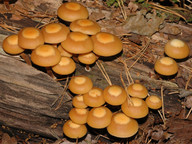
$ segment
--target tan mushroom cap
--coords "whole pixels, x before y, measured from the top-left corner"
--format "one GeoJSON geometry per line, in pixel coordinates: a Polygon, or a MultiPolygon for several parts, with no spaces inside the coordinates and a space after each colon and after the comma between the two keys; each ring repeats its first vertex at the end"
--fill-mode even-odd
{"type": "Polygon", "coordinates": [[[101,88],[93,87],[89,92],[83,95],[83,99],[85,104],[91,107],[97,107],[102,106],[105,102],[103,95],[103,90],[101,88]]]}
{"type": "Polygon", "coordinates": [[[95,107],[90,110],[87,118],[87,123],[90,127],[100,129],[107,127],[110,124],[112,116],[112,112],[110,111],[111,110],[103,106],[99,107],[95,107]]]}
{"type": "Polygon", "coordinates": [[[85,124],[87,121],[88,111],[89,113],[88,109],[82,108],[72,108],[69,112],[69,116],[72,121],[78,124],[85,124]]]}
{"type": "Polygon", "coordinates": [[[137,121],[127,116],[123,113],[117,113],[113,114],[111,122],[107,128],[108,133],[116,137],[123,138],[127,138],[132,136],[136,134],[138,130],[139,127],[137,121]]]}
{"type": "Polygon", "coordinates": [[[77,124],[72,121],[73,120],[68,120],[68,122],[67,120],[63,126],[63,131],[66,136],[70,138],[75,139],[80,138],[86,135],[87,131],[87,129],[85,125],[83,124],[77,124]]]}
{"type": "Polygon", "coordinates": [[[155,71],[160,74],[163,75],[168,76],[176,74],[178,71],[178,66],[175,60],[171,58],[167,57],[163,57],[163,58],[157,60],[154,66],[155,71]]]}
{"type": "Polygon", "coordinates": [[[58,49],[53,46],[49,45],[42,45],[36,48],[36,49],[32,51],[31,55],[31,59],[33,63],[39,66],[48,67],[55,65],[58,63],[59,63],[59,62],[61,58],[60,51],[59,53],[58,49]]]}
{"type": "Polygon", "coordinates": [[[88,92],[93,86],[92,80],[88,77],[83,75],[78,75],[80,76],[73,76],[70,81],[68,87],[71,92],[75,94],[84,94],[88,92]]]}
{"type": "Polygon", "coordinates": [[[147,97],[145,101],[146,101],[146,105],[147,104],[149,108],[154,109],[158,109],[162,107],[162,103],[161,99],[157,96],[156,95],[152,95],[148,97],[147,97]]]}
{"type": "Polygon", "coordinates": [[[22,53],[24,50],[24,49],[19,46],[18,43],[18,35],[14,34],[16,35],[11,35],[7,37],[3,40],[3,46],[2,44],[3,49],[6,53],[14,55],[22,53]]]}
{"type": "Polygon", "coordinates": [[[121,105],[126,100],[127,96],[126,91],[121,87],[117,85],[109,85],[111,86],[107,86],[104,90],[103,93],[104,99],[108,104],[113,105],[121,105]]]}
{"type": "Polygon", "coordinates": [[[139,83],[135,83],[133,84],[132,84],[127,87],[127,91],[130,96],[135,97],[142,98],[146,98],[148,94],[148,92],[147,88],[143,85],[139,83]]]}
{"type": "Polygon", "coordinates": [[[67,51],[74,54],[81,54],[91,52],[93,49],[93,43],[90,37],[87,35],[80,32],[72,32],[70,33],[69,33],[66,39],[62,42],[61,43],[62,47],[67,51]]]}
{"type": "Polygon", "coordinates": [[[85,108],[88,106],[84,103],[84,99],[82,95],[77,95],[73,97],[72,101],[72,105],[77,108],[85,108]]]}
{"type": "Polygon", "coordinates": [[[92,52],[88,52],[90,53],[80,54],[78,55],[78,59],[81,63],[90,65],[91,64],[95,63],[98,57],[92,52]]]}
{"type": "Polygon", "coordinates": [[[74,72],[76,68],[76,65],[72,58],[66,57],[61,57],[61,59],[59,63],[53,66],[52,65],[52,70],[56,73],[60,75],[66,75],[70,74],[74,72]]]}
{"type": "Polygon", "coordinates": [[[89,15],[87,8],[80,4],[75,2],[65,2],[67,3],[63,3],[58,9],[57,12],[58,18],[59,16],[62,20],[70,22],[74,21],[78,19],[87,19],[89,15]]]}
{"type": "Polygon", "coordinates": [[[93,52],[98,55],[101,56],[107,57],[108,56],[112,56],[117,54],[121,52],[122,50],[122,43],[120,39],[116,36],[112,34],[104,32],[99,32],[95,35],[91,36],[91,37],[93,41],[94,47],[93,52]]]}
{"type": "Polygon", "coordinates": [[[131,98],[132,103],[128,100],[125,101],[121,106],[122,111],[128,116],[134,118],[142,118],[146,116],[148,114],[149,110],[147,105],[145,101],[139,98],[133,98],[135,97],[131,98]]]}
{"type": "Polygon", "coordinates": [[[101,27],[95,22],[91,20],[87,19],[79,19],[75,21],[73,21],[70,25],[71,32],[72,31],[77,32],[81,32],[88,35],[94,35],[99,32],[101,31],[101,27]]]}
{"type": "Polygon", "coordinates": [[[68,27],[61,23],[52,23],[45,25],[41,30],[43,34],[45,42],[51,44],[57,44],[65,40],[67,36],[70,31],[68,27]]]}
{"type": "Polygon", "coordinates": [[[61,56],[70,57],[72,57],[72,53],[71,53],[67,51],[60,45],[59,44],[58,49],[60,52],[61,56]]]}
{"type": "Polygon", "coordinates": [[[190,50],[189,46],[186,44],[187,43],[183,41],[178,39],[173,39],[169,41],[168,42],[165,46],[164,51],[165,49],[165,54],[175,59],[183,59],[189,56],[190,50]]]}
{"type": "Polygon", "coordinates": [[[34,27],[26,27],[22,29],[21,29],[18,34],[18,45],[23,48],[26,49],[34,49],[38,47],[39,46],[44,44],[44,38],[42,32],[38,29],[34,27]]]}

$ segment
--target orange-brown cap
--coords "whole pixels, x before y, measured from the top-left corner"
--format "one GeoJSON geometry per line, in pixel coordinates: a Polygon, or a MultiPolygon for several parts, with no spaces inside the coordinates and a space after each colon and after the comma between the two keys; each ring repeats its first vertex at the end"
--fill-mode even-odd
{"type": "Polygon", "coordinates": [[[72,121],[78,124],[85,124],[87,121],[88,111],[89,113],[88,109],[82,108],[72,108],[69,112],[69,116],[72,121]]]}
{"type": "Polygon", "coordinates": [[[152,95],[148,97],[147,97],[145,101],[146,101],[146,105],[147,104],[149,108],[153,109],[157,109],[161,108],[162,104],[162,103],[161,99],[157,96],[156,95],[152,95]]]}
{"type": "Polygon", "coordinates": [[[73,32],[69,33],[66,39],[67,40],[64,40],[61,44],[64,49],[69,52],[75,54],[81,54],[91,52],[93,49],[93,43],[90,37],[87,35],[80,32],[73,32]]]}
{"type": "Polygon", "coordinates": [[[67,3],[63,3],[58,9],[57,12],[58,18],[59,16],[62,20],[70,22],[74,21],[78,19],[84,19],[88,18],[89,14],[87,8],[85,7],[81,4],[74,2],[65,2],[67,3]]]}
{"type": "Polygon", "coordinates": [[[51,23],[46,25],[41,29],[41,30],[43,34],[45,42],[46,43],[53,44],[57,44],[65,40],[67,36],[70,31],[68,27],[61,23],[51,23]]]}
{"type": "Polygon", "coordinates": [[[72,53],[71,53],[67,51],[60,45],[59,44],[58,49],[60,52],[61,56],[70,57],[72,57],[72,53]]]}
{"type": "Polygon", "coordinates": [[[178,66],[175,60],[169,57],[164,57],[162,58],[157,60],[154,66],[155,71],[160,74],[163,75],[168,76],[176,74],[178,71],[178,66]]]}
{"type": "Polygon", "coordinates": [[[58,64],[61,58],[60,51],[59,53],[58,49],[53,46],[49,45],[42,45],[40,46],[39,46],[35,49],[32,51],[31,55],[31,59],[34,64],[45,67],[49,67],[57,64],[57,62],[58,64]]]}
{"type": "Polygon", "coordinates": [[[67,137],[75,139],[80,138],[86,135],[87,131],[87,129],[85,125],[83,124],[77,124],[72,121],[73,120],[68,120],[68,122],[67,120],[63,126],[63,131],[64,133],[67,137]]]}
{"type": "Polygon", "coordinates": [[[81,95],[77,95],[73,97],[72,101],[72,105],[77,108],[86,108],[87,106],[84,102],[83,96],[81,95]]]}
{"type": "Polygon", "coordinates": [[[38,29],[34,27],[26,27],[22,29],[21,29],[18,34],[18,45],[23,48],[26,49],[34,49],[38,47],[39,46],[44,44],[44,38],[42,32],[38,29]]]}
{"type": "Polygon", "coordinates": [[[73,21],[70,25],[71,32],[72,31],[77,32],[81,32],[88,35],[93,35],[101,31],[101,27],[95,22],[91,20],[87,19],[79,19],[75,21],[73,21]]]}
{"type": "Polygon", "coordinates": [[[98,58],[93,52],[88,52],[90,53],[80,54],[78,55],[78,59],[81,63],[89,65],[94,63],[94,61],[95,63],[98,58]]]}
{"type": "Polygon", "coordinates": [[[121,52],[122,50],[122,43],[120,39],[116,36],[112,34],[104,32],[99,32],[95,35],[91,36],[91,37],[93,41],[94,47],[93,52],[98,55],[101,56],[107,57],[108,56],[112,56],[117,54],[121,52]]]}
{"type": "Polygon", "coordinates": [[[136,134],[138,130],[139,127],[137,121],[127,116],[123,113],[115,113],[114,115],[113,113],[112,119],[110,124],[108,125],[107,130],[109,133],[110,134],[116,137],[123,138],[131,137],[132,136],[136,134]]]}
{"type": "Polygon", "coordinates": [[[135,97],[142,98],[146,98],[148,94],[148,92],[147,88],[143,85],[139,83],[135,83],[133,84],[132,84],[127,87],[127,91],[130,96],[135,97]]]}
{"type": "Polygon", "coordinates": [[[84,94],[88,92],[93,86],[92,80],[88,77],[83,75],[78,75],[80,76],[73,76],[70,81],[68,87],[71,92],[75,94],[84,94]]]}
{"type": "Polygon", "coordinates": [[[18,35],[11,35],[7,37],[3,40],[3,46],[2,44],[3,49],[6,53],[15,55],[18,54],[22,53],[24,50],[24,49],[19,46],[18,43],[18,35]]]}
{"type": "Polygon", "coordinates": [[[189,56],[190,50],[189,46],[186,44],[187,43],[183,41],[178,39],[173,39],[169,41],[168,42],[165,46],[164,51],[165,49],[165,54],[175,59],[183,59],[189,56]]]}

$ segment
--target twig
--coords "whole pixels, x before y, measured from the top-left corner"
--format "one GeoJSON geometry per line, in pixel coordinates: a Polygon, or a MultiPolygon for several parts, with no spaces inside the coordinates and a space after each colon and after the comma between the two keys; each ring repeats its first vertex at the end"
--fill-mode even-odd
{"type": "Polygon", "coordinates": [[[187,119],[188,119],[189,116],[192,111],[192,107],[191,107],[186,117],[184,118],[187,119]]]}
{"type": "Polygon", "coordinates": [[[163,119],[162,119],[164,123],[164,126],[166,126],[166,120],[164,106],[164,97],[163,90],[163,86],[161,86],[161,93],[162,107],[162,113],[163,119]]]}
{"type": "Polygon", "coordinates": [[[127,18],[127,17],[124,6],[123,0],[117,0],[119,6],[124,19],[125,21],[127,18]]]}

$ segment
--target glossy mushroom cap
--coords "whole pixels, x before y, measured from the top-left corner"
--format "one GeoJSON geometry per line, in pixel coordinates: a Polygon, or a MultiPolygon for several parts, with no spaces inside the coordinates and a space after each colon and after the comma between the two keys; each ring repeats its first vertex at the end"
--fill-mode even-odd
{"type": "Polygon", "coordinates": [[[147,97],[145,101],[146,101],[146,105],[147,104],[149,108],[153,109],[157,109],[161,108],[162,104],[162,101],[161,100],[158,96],[152,95],[148,97],[147,97]]]}
{"type": "Polygon", "coordinates": [[[76,68],[76,65],[72,58],[66,57],[61,57],[61,59],[59,63],[53,66],[52,65],[52,70],[56,73],[60,75],[66,75],[70,74],[74,72],[76,68]]]}
{"type": "Polygon", "coordinates": [[[116,105],[120,105],[125,102],[125,101],[127,97],[126,91],[121,87],[117,85],[111,85],[107,87],[106,87],[103,92],[104,99],[108,104],[116,106],[116,105]]]}
{"type": "Polygon", "coordinates": [[[61,44],[64,49],[69,52],[75,54],[82,54],[90,52],[93,50],[93,43],[90,37],[87,35],[80,32],[73,32],[69,33],[66,39],[67,40],[64,40],[61,44]]]}
{"type": "Polygon", "coordinates": [[[87,121],[88,111],[89,113],[88,109],[80,108],[72,108],[69,112],[69,116],[72,121],[78,124],[85,124],[87,121]]]}
{"type": "Polygon", "coordinates": [[[144,100],[143,100],[139,98],[131,98],[132,103],[128,100],[125,101],[121,106],[122,111],[128,116],[133,118],[137,118],[136,119],[145,117],[148,113],[149,111],[148,107],[144,100]]]}
{"type": "Polygon", "coordinates": [[[108,133],[116,137],[123,138],[127,138],[132,136],[136,134],[138,130],[139,127],[137,121],[127,116],[123,113],[117,113],[113,114],[111,122],[107,128],[108,133]]]}
{"type": "Polygon", "coordinates": [[[88,35],[93,35],[101,31],[101,27],[95,22],[91,20],[87,19],[79,19],[75,21],[73,21],[70,25],[71,32],[72,31],[77,32],[81,32],[88,35]]]}
{"type": "Polygon", "coordinates": [[[44,38],[42,33],[39,29],[32,27],[26,27],[22,29],[21,29],[18,34],[18,45],[23,48],[26,49],[34,49],[38,47],[39,46],[44,44],[44,38]]]}
{"type": "Polygon", "coordinates": [[[83,95],[83,99],[85,104],[91,107],[97,107],[102,106],[105,102],[103,95],[103,90],[99,88],[95,87],[93,87],[89,92],[83,95]]]}
{"type": "Polygon", "coordinates": [[[81,124],[77,124],[72,121],[73,120],[68,120],[68,122],[67,120],[63,126],[63,131],[66,136],[70,138],[75,139],[80,138],[86,135],[87,131],[87,129],[85,125],[81,124]]]}
{"type": "Polygon", "coordinates": [[[78,19],[87,19],[89,15],[87,8],[82,5],[78,3],[72,2],[65,2],[67,3],[63,3],[58,9],[57,12],[58,18],[59,16],[62,20],[70,22],[74,21],[78,19]]]}
{"type": "Polygon", "coordinates": [[[88,92],[93,86],[93,84],[90,78],[86,76],[81,75],[79,76],[73,76],[70,81],[68,87],[71,92],[75,94],[84,94],[88,92]]]}
{"type": "Polygon", "coordinates": [[[45,25],[41,30],[43,34],[45,42],[51,44],[57,44],[65,40],[67,36],[70,31],[68,27],[61,23],[52,23],[45,25]]]}
{"type": "Polygon", "coordinates": [[[171,57],[175,59],[183,59],[189,56],[190,50],[189,46],[183,41],[178,39],[173,39],[169,41],[168,42],[165,46],[164,51],[165,49],[165,54],[169,56],[170,57],[171,57]]]}
{"type": "Polygon", "coordinates": [[[73,97],[72,101],[72,105],[77,108],[85,108],[88,106],[84,103],[84,99],[82,95],[77,95],[73,97]]]}
{"type": "Polygon", "coordinates": [[[178,71],[178,66],[175,60],[171,58],[167,57],[163,57],[163,58],[157,60],[155,64],[154,68],[156,72],[162,75],[169,76],[176,74],[178,71]]]}
{"type": "Polygon", "coordinates": [[[148,91],[146,87],[139,83],[136,83],[132,84],[127,87],[127,91],[130,96],[135,97],[142,98],[146,98],[148,94],[148,91]]]}
{"type": "Polygon", "coordinates": [[[71,53],[67,51],[60,45],[58,47],[59,53],[60,51],[61,56],[70,57],[72,57],[72,53],[71,53]]]}
{"type": "Polygon", "coordinates": [[[98,55],[101,56],[102,56],[106,57],[115,55],[121,52],[122,50],[122,43],[120,39],[116,36],[112,34],[104,32],[99,32],[95,35],[91,36],[91,37],[93,41],[94,47],[93,52],[98,55]]]}
{"type": "Polygon", "coordinates": [[[112,116],[112,112],[107,108],[103,106],[99,107],[95,107],[90,110],[87,118],[87,123],[90,127],[100,129],[107,127],[110,124],[112,116]]]}
{"type": "Polygon", "coordinates": [[[24,50],[24,49],[19,46],[18,43],[18,35],[11,35],[7,37],[3,40],[3,46],[2,44],[3,49],[6,53],[14,55],[22,53],[24,50]]]}
{"type": "Polygon", "coordinates": [[[61,57],[60,53],[57,48],[54,47],[50,45],[42,45],[36,48],[36,49],[32,51],[31,55],[31,59],[33,63],[39,66],[48,67],[55,65],[60,62],[61,57]]]}
{"type": "Polygon", "coordinates": [[[80,54],[78,55],[78,59],[81,63],[90,65],[91,64],[95,63],[97,59],[97,56],[92,52],[88,52],[90,53],[80,54]]]}

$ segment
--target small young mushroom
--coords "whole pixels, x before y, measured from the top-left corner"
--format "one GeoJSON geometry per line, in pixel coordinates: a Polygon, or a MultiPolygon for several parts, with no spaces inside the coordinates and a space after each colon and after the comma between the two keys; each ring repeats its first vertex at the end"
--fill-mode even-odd
{"type": "Polygon", "coordinates": [[[88,106],[84,103],[84,99],[82,95],[77,95],[73,97],[72,101],[72,105],[77,108],[85,108],[88,106]]]}
{"type": "Polygon", "coordinates": [[[127,116],[123,113],[120,112],[118,113],[113,114],[111,122],[108,126],[107,129],[108,133],[112,135],[113,136],[121,138],[127,138],[132,136],[136,134],[138,130],[139,127],[137,122],[136,120],[131,118],[127,116]]]}
{"type": "Polygon", "coordinates": [[[85,124],[87,121],[88,111],[89,113],[88,109],[82,108],[72,108],[69,112],[69,116],[72,121],[78,124],[85,124]]]}
{"type": "Polygon", "coordinates": [[[133,84],[132,84],[127,87],[127,91],[130,96],[135,97],[142,98],[146,98],[148,94],[148,92],[147,88],[143,85],[139,83],[135,83],[133,84]]]}
{"type": "Polygon", "coordinates": [[[183,41],[178,39],[171,39],[173,40],[169,40],[167,44],[166,44],[164,49],[165,51],[165,53],[166,55],[175,59],[183,59],[189,56],[190,50],[189,46],[183,41]]]}
{"type": "Polygon", "coordinates": [[[155,109],[158,109],[162,107],[162,101],[161,100],[158,96],[154,95],[150,95],[152,96],[148,96],[145,101],[149,108],[157,110],[155,109]]]}
{"type": "Polygon", "coordinates": [[[166,76],[170,76],[176,74],[178,71],[178,66],[175,60],[171,58],[167,57],[162,57],[164,58],[158,59],[155,63],[154,68],[156,72],[162,75],[166,76]]]}
{"type": "Polygon", "coordinates": [[[82,5],[82,4],[74,2],[67,2],[65,3],[64,3],[58,8],[57,13],[58,17],[65,21],[70,22],[74,21],[78,19],[87,19],[89,15],[87,8],[82,5]]]}

